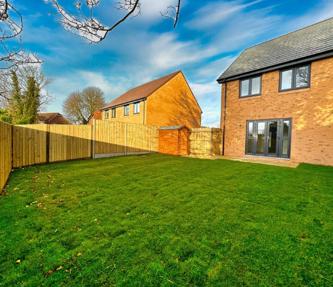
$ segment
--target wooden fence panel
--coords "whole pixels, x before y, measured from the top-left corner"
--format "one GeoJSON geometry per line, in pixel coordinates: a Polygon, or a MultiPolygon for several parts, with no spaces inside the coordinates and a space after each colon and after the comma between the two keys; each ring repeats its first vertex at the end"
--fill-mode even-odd
{"type": "Polygon", "coordinates": [[[149,126],[138,124],[126,124],[126,154],[152,152],[158,152],[158,129],[153,126],[149,126]]]}
{"type": "Polygon", "coordinates": [[[112,122],[96,120],[93,125],[94,127],[94,152],[97,157],[106,156],[121,155],[154,152],[158,152],[158,127],[148,126],[140,124],[136,124],[116,122],[112,122]]]}
{"type": "Polygon", "coordinates": [[[114,155],[125,154],[125,125],[121,123],[117,122],[109,122],[96,120],[94,123],[94,154],[114,155]]]}
{"type": "Polygon", "coordinates": [[[83,126],[73,125],[49,125],[49,161],[52,162],[79,159],[87,158],[91,157],[92,143],[92,127],[88,125],[83,126]]]}
{"type": "Polygon", "coordinates": [[[15,168],[27,166],[36,164],[47,163],[47,151],[46,147],[47,139],[47,125],[39,124],[41,125],[24,125],[14,126],[13,131],[13,167],[15,168]]]}
{"type": "Polygon", "coordinates": [[[1,122],[0,123],[0,192],[4,187],[7,181],[11,171],[12,167],[12,126],[8,124],[1,122]]]}
{"type": "Polygon", "coordinates": [[[215,128],[195,128],[191,130],[190,141],[190,154],[196,156],[213,156],[221,154],[222,144],[222,133],[221,129],[215,128]]]}

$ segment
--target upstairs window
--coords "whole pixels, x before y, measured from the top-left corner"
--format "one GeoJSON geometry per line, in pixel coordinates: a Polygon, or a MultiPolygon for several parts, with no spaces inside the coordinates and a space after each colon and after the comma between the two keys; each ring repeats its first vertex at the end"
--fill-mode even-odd
{"type": "Polygon", "coordinates": [[[105,111],[104,116],[105,120],[109,119],[109,111],[105,111]]]}
{"type": "Polygon", "coordinates": [[[111,112],[111,116],[112,118],[116,118],[116,108],[112,108],[111,112]]]}
{"type": "Polygon", "coordinates": [[[280,91],[283,91],[297,89],[306,88],[310,86],[310,65],[303,65],[305,66],[294,67],[286,70],[282,70],[280,73],[280,91]]]}
{"type": "Polygon", "coordinates": [[[259,76],[255,77],[246,79],[240,81],[240,97],[245,97],[256,96],[261,94],[261,76],[259,76]]]}
{"type": "Polygon", "coordinates": [[[124,116],[129,116],[130,105],[129,107],[129,105],[125,105],[124,108],[124,116]]]}
{"type": "Polygon", "coordinates": [[[140,102],[136,102],[138,103],[134,103],[134,114],[139,114],[140,112],[140,102]]]}

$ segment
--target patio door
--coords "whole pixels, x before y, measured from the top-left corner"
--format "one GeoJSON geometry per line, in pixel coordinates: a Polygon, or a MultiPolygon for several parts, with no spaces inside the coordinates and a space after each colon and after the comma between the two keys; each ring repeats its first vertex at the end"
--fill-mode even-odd
{"type": "Polygon", "coordinates": [[[256,155],[260,156],[279,157],[289,158],[290,156],[291,119],[274,119],[270,120],[247,121],[246,144],[246,154],[256,155]]]}

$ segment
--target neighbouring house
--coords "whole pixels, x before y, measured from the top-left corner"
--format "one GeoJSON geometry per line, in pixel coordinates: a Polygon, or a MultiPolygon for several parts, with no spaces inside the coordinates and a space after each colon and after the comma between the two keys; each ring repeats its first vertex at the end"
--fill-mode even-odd
{"type": "Polygon", "coordinates": [[[65,125],[67,124],[71,124],[70,121],[65,118],[62,114],[55,112],[53,113],[38,113],[37,118],[38,123],[41,124],[61,124],[65,125]]]}
{"type": "Polygon", "coordinates": [[[333,165],[333,17],[326,20],[260,44],[247,49],[232,63],[217,80],[222,85],[221,126],[223,130],[223,146],[222,151],[224,155],[234,157],[248,157],[259,156],[290,159],[292,161],[328,165],[333,165]]]}
{"type": "Polygon", "coordinates": [[[184,125],[190,128],[201,127],[201,117],[202,111],[183,73],[179,71],[133,88],[111,102],[109,105],[102,109],[103,113],[103,120],[116,121],[132,123],[138,123],[157,126],[171,126],[184,125]]]}
{"type": "Polygon", "coordinates": [[[102,111],[96,111],[89,117],[88,122],[88,124],[92,124],[93,122],[93,120],[102,120],[102,111]]]}

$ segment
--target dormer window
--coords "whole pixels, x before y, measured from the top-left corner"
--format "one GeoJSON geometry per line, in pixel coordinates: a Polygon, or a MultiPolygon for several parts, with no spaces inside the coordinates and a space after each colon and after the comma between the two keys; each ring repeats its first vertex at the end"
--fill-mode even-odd
{"type": "Polygon", "coordinates": [[[257,76],[255,77],[249,78],[241,80],[240,83],[240,97],[244,97],[257,96],[261,94],[261,76],[257,76]]]}
{"type": "Polygon", "coordinates": [[[280,91],[286,91],[296,89],[308,88],[310,85],[310,65],[303,65],[305,66],[300,66],[287,69],[280,72],[280,91]]]}

